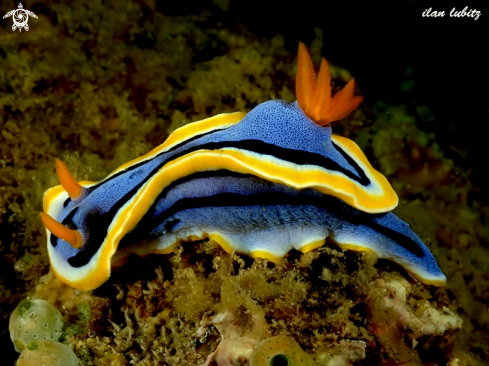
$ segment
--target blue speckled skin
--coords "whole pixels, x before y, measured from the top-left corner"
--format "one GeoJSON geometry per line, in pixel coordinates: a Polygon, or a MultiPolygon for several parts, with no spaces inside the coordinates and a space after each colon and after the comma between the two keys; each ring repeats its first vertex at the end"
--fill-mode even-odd
{"type": "MultiPolygon", "coordinates": [[[[220,232],[240,243],[237,252],[248,253],[256,249],[266,249],[284,256],[296,243],[310,236],[331,237],[339,243],[357,243],[369,245],[381,256],[392,260],[410,269],[436,276],[443,276],[434,258],[422,241],[411,231],[407,225],[391,213],[376,215],[361,212],[337,199],[310,189],[299,190],[251,176],[239,175],[225,171],[217,171],[194,176],[176,182],[162,192],[138,226],[121,241],[119,248],[127,247],[144,239],[171,236],[176,237],[190,235],[193,231],[220,232]]],[[[319,126],[310,120],[296,104],[275,100],[261,104],[251,111],[242,121],[231,127],[195,137],[154,158],[135,165],[90,188],[87,197],[77,204],[69,199],[58,220],[69,227],[80,230],[86,246],[80,250],[53,236],[51,242],[59,253],[75,267],[84,266],[103,242],[111,222],[119,210],[156,171],[173,159],[199,149],[216,149],[230,146],[242,149],[264,148],[265,153],[282,148],[283,160],[296,158],[294,152],[301,151],[322,157],[335,163],[355,179],[361,179],[361,172],[347,161],[331,142],[331,128],[319,126]]]]}
{"type": "MultiPolygon", "coordinates": [[[[300,150],[312,152],[328,157],[353,174],[358,175],[355,170],[336,150],[331,143],[331,128],[318,126],[307,117],[296,103],[289,103],[278,99],[260,104],[250,112],[246,116],[240,123],[226,129],[213,132],[199,137],[145,162],[122,174],[117,174],[95,186],[90,188],[88,196],[79,204],[70,201],[57,220],[81,231],[84,239],[91,246],[93,227],[107,226],[116,212],[110,212],[117,209],[121,202],[126,202],[143,183],[160,167],[172,159],[188,151],[209,143],[242,141],[246,139],[258,140],[269,144],[294,150],[300,150]],[[101,216],[107,216],[106,220],[102,220],[101,216]]],[[[57,251],[63,252],[63,257],[69,258],[80,252],[60,239],[57,251]]],[[[98,242],[102,235],[96,235],[98,242]]]]}

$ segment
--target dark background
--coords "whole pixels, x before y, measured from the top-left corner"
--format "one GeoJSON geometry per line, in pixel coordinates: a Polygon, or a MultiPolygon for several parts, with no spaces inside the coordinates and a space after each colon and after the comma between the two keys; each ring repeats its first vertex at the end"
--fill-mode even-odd
{"type": "MultiPolygon", "coordinates": [[[[446,157],[454,160],[456,165],[466,171],[475,188],[471,193],[470,199],[489,206],[489,190],[485,188],[489,183],[488,135],[486,131],[489,124],[488,81],[488,39],[489,31],[487,6],[480,2],[465,0],[456,2],[424,1],[392,1],[372,2],[308,1],[304,0],[292,2],[256,0],[231,0],[228,11],[224,11],[211,0],[197,0],[191,1],[165,0],[157,3],[156,10],[170,16],[181,16],[191,14],[200,14],[205,8],[213,14],[208,23],[221,23],[230,30],[252,32],[258,41],[280,34],[284,36],[287,50],[296,54],[298,39],[309,45],[315,37],[314,27],[322,28],[324,37],[323,55],[335,65],[348,69],[356,79],[362,93],[367,109],[380,99],[392,105],[407,105],[409,114],[415,116],[419,127],[427,132],[433,132],[446,157]],[[461,10],[466,7],[481,11],[480,19],[468,18],[453,18],[449,16],[451,9],[461,10]],[[445,11],[445,18],[427,18],[422,16],[423,11],[431,7],[438,11],[445,11]],[[432,117],[419,116],[415,107],[424,105],[429,108],[432,117]],[[413,87],[406,91],[401,88],[402,83],[414,81],[413,87]]],[[[12,19],[3,19],[0,15],[0,51],[2,38],[11,35],[12,19]]],[[[22,2],[24,7],[39,14],[47,7],[34,1],[22,2]]],[[[9,351],[1,363],[12,364],[18,355],[10,345],[5,344],[9,351]]],[[[54,25],[57,14],[49,13],[54,25]]],[[[104,4],[110,4],[110,0],[105,0],[104,4]]]]}

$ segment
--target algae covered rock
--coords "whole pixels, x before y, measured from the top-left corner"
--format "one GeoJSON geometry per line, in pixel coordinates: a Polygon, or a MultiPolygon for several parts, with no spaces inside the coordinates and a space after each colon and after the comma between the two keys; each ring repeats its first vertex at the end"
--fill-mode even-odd
{"type": "Polygon", "coordinates": [[[39,299],[21,301],[11,315],[9,323],[9,330],[11,338],[17,352],[22,352],[24,348],[32,342],[44,340],[58,341],[62,333],[63,325],[62,317],[59,311],[47,301],[39,299]]]}
{"type": "Polygon", "coordinates": [[[17,361],[17,366],[79,366],[79,362],[76,356],[70,347],[60,343],[48,340],[42,340],[30,343],[27,347],[25,347],[17,361]]]}
{"type": "Polygon", "coordinates": [[[310,356],[300,348],[300,346],[292,338],[284,336],[275,336],[261,341],[256,347],[251,357],[250,362],[250,366],[272,366],[276,365],[297,366],[315,366],[314,362],[310,356]]]}

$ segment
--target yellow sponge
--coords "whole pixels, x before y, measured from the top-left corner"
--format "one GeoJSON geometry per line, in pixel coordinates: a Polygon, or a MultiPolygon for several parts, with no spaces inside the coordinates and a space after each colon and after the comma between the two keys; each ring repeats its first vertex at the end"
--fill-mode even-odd
{"type": "Polygon", "coordinates": [[[34,341],[47,340],[58,341],[62,333],[63,325],[62,317],[59,311],[47,301],[39,299],[33,300],[22,300],[11,315],[9,323],[9,329],[11,338],[17,352],[21,352],[28,344],[34,341]]]}
{"type": "Polygon", "coordinates": [[[281,365],[288,366],[314,366],[314,363],[311,357],[301,349],[297,342],[291,338],[286,336],[275,336],[261,341],[255,348],[250,360],[250,366],[277,366],[281,365]]]}
{"type": "Polygon", "coordinates": [[[55,366],[79,366],[79,362],[78,359],[70,347],[60,343],[47,340],[43,340],[39,341],[31,342],[22,352],[18,360],[16,366],[40,366],[44,365],[55,366]]]}

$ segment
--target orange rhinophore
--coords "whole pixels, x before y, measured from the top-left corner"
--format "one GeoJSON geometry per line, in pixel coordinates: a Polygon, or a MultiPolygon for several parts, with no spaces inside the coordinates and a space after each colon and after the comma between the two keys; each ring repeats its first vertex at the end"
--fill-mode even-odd
{"type": "Polygon", "coordinates": [[[331,93],[331,77],[327,61],[323,58],[321,62],[319,74],[316,80],[316,75],[311,58],[305,45],[299,41],[298,64],[296,82],[296,94],[299,105],[306,115],[319,125],[324,126],[341,119],[357,108],[363,98],[362,96],[354,96],[354,79],[351,79],[343,89],[339,91],[332,98],[331,93]]]}
{"type": "Polygon", "coordinates": [[[70,173],[66,166],[60,159],[56,159],[56,171],[60,182],[63,187],[67,192],[71,199],[75,199],[81,196],[82,190],[83,192],[83,187],[79,184],[76,181],[70,173]]]}
{"type": "Polygon", "coordinates": [[[44,213],[40,213],[40,217],[43,223],[48,230],[60,239],[64,240],[70,244],[73,248],[78,249],[83,248],[83,240],[79,231],[70,229],[65,226],[54,219],[49,215],[44,213]]]}

